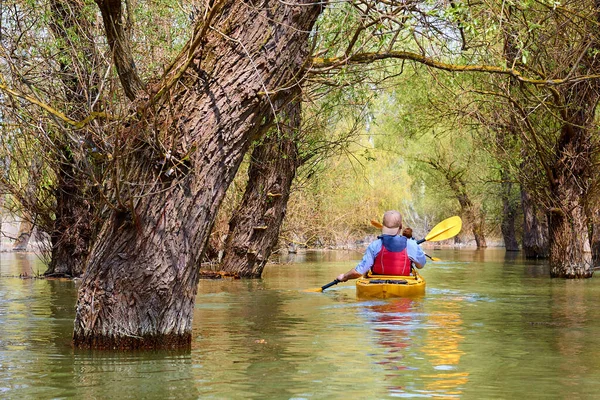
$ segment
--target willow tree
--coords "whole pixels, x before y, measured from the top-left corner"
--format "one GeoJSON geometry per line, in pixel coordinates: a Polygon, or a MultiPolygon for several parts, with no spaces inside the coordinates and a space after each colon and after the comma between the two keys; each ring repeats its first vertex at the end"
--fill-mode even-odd
{"type": "Polygon", "coordinates": [[[512,152],[515,169],[520,171],[519,179],[536,204],[544,210],[548,221],[549,254],[552,277],[579,278],[590,277],[592,273],[591,257],[589,251],[589,234],[598,205],[597,187],[600,183],[600,175],[595,167],[597,161],[598,147],[596,111],[600,94],[600,63],[597,56],[600,46],[597,25],[600,21],[600,2],[586,1],[553,7],[542,3],[534,4],[516,3],[506,7],[499,15],[498,26],[503,26],[504,56],[511,62],[511,66],[528,70],[534,75],[528,83],[512,80],[503,83],[496,81],[494,87],[477,91],[488,98],[496,97],[498,107],[504,111],[493,114],[513,129],[520,142],[520,152],[512,152]]]}
{"type": "MultiPolygon", "coordinates": [[[[143,348],[190,346],[191,341],[191,324],[198,281],[200,258],[222,199],[253,139],[260,138],[273,122],[273,106],[290,101],[295,90],[289,90],[303,80],[302,69],[307,57],[308,37],[323,5],[305,1],[288,4],[277,1],[264,1],[256,4],[232,1],[219,1],[211,5],[194,28],[193,36],[161,79],[142,91],[127,62],[115,62],[125,92],[136,95],[130,118],[115,127],[115,165],[111,196],[116,206],[101,231],[91,253],[78,298],[74,336],[75,345],[82,347],[143,348]]],[[[118,29],[114,25],[122,22],[120,2],[98,2],[115,59],[128,60],[127,46],[119,46],[118,29]],[[110,32],[117,32],[117,37],[113,42],[110,32]]]]}
{"type": "Polygon", "coordinates": [[[270,256],[279,244],[279,235],[287,210],[288,202],[295,186],[305,184],[316,177],[322,161],[345,151],[356,139],[363,130],[366,110],[372,94],[358,88],[351,89],[338,87],[324,89],[308,82],[292,102],[285,106],[278,116],[280,122],[261,140],[256,142],[249,159],[248,178],[242,199],[231,214],[220,267],[223,271],[247,278],[259,278],[270,256]]]}
{"type": "MultiPolygon", "coordinates": [[[[193,6],[187,4],[175,13],[170,2],[127,2],[121,13],[121,20],[104,40],[99,6],[92,0],[39,1],[12,0],[3,2],[0,8],[3,45],[0,51],[3,97],[1,106],[3,135],[0,141],[0,151],[10,155],[12,160],[10,173],[0,177],[12,198],[13,212],[29,217],[50,240],[48,269],[45,275],[79,276],[82,272],[89,252],[110,204],[107,206],[106,180],[110,175],[111,161],[114,139],[107,124],[116,124],[129,109],[129,99],[135,98],[129,84],[123,86],[112,72],[116,65],[123,75],[154,76],[158,67],[174,56],[190,33],[181,34],[184,29],[191,30],[193,6]],[[123,58],[123,52],[113,52],[108,44],[116,48],[128,48],[130,56],[123,58]]],[[[121,7],[120,2],[106,2],[105,7],[121,7]]],[[[134,78],[127,81],[142,82],[143,78],[134,78]]]]}
{"type": "Polygon", "coordinates": [[[100,108],[99,97],[100,79],[99,70],[102,60],[94,42],[95,32],[90,4],[79,1],[28,2],[15,0],[4,3],[0,11],[3,23],[0,29],[3,37],[2,66],[2,84],[6,96],[2,106],[4,136],[0,147],[0,151],[11,153],[12,162],[11,171],[3,180],[18,210],[24,220],[14,248],[26,247],[33,222],[51,238],[48,275],[77,276],[81,274],[98,224],[97,208],[99,204],[93,196],[98,187],[91,178],[87,155],[94,144],[93,131],[89,126],[64,123],[62,116],[72,122],[83,120],[89,116],[92,110],[100,108]],[[61,111],[55,118],[47,118],[46,110],[61,111]]]}
{"type": "MultiPolygon", "coordinates": [[[[482,79],[475,79],[468,88],[471,96],[465,96],[465,100],[473,99],[472,93],[480,94],[480,103],[496,102],[505,125],[518,134],[521,152],[513,153],[515,171],[520,169],[519,180],[530,193],[535,203],[542,208],[548,219],[549,255],[552,277],[579,278],[590,277],[592,273],[589,246],[589,231],[593,233],[592,239],[597,240],[598,189],[600,178],[596,168],[598,147],[596,112],[600,90],[599,38],[597,29],[600,9],[598,2],[590,1],[555,4],[518,2],[508,5],[494,3],[456,4],[454,16],[463,28],[460,39],[450,43],[443,59],[434,58],[425,52],[391,51],[386,54],[367,53],[325,60],[323,64],[330,66],[340,63],[364,63],[384,58],[410,59],[436,69],[459,72],[481,72],[493,74],[489,85],[482,79]],[[507,44],[514,45],[512,63],[507,63],[507,56],[504,51],[507,44]],[[467,61],[467,65],[457,65],[460,60],[467,61]]],[[[594,242],[591,248],[599,248],[594,242]]]]}

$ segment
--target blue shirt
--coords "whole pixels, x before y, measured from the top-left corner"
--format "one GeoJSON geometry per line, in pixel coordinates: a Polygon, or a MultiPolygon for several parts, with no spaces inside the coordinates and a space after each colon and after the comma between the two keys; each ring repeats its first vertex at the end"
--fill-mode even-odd
{"type": "MultiPolygon", "coordinates": [[[[376,257],[382,249],[382,239],[377,239],[370,244],[367,248],[362,260],[355,268],[358,273],[363,274],[367,273],[373,265],[376,257]]],[[[416,262],[423,266],[426,264],[426,257],[423,251],[415,240],[407,240],[406,248],[408,256],[411,260],[416,262]]]]}

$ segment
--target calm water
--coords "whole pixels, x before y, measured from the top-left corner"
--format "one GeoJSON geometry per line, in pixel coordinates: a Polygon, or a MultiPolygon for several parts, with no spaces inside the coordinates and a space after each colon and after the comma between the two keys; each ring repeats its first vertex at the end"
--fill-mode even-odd
{"type": "Polygon", "coordinates": [[[451,399],[600,399],[600,282],[597,278],[583,281],[550,280],[546,264],[505,257],[504,251],[429,251],[445,261],[428,264],[422,272],[429,284],[424,298],[381,301],[357,301],[353,284],[341,284],[321,293],[307,293],[302,290],[321,286],[354,265],[360,253],[317,253],[301,256],[287,264],[269,267],[260,281],[201,281],[196,306],[192,352],[177,353],[165,352],[127,354],[75,351],[70,346],[77,284],[67,281],[49,281],[11,277],[45,270],[32,255],[0,253],[0,398],[75,398],[98,399],[126,398],[227,399],[377,399],[393,397],[451,399]]]}

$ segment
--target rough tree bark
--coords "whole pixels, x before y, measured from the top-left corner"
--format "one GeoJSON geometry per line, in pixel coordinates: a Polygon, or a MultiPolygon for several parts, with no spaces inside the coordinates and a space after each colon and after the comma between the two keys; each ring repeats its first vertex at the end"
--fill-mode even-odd
{"type": "Polygon", "coordinates": [[[232,0],[217,2],[207,13],[209,20],[195,30],[195,35],[152,94],[150,100],[136,107],[138,119],[124,124],[118,137],[119,154],[114,187],[115,204],[119,205],[102,229],[91,253],[78,295],[73,343],[79,347],[104,348],[169,348],[190,346],[194,303],[199,277],[200,260],[219,206],[252,140],[260,137],[268,128],[273,113],[272,104],[287,103],[294,93],[285,89],[302,79],[301,72],[307,57],[308,37],[323,5],[307,0],[290,3],[270,0],[254,4],[232,0]]]}
{"type": "MultiPolygon", "coordinates": [[[[593,273],[591,252],[586,251],[589,245],[588,218],[586,206],[592,203],[593,192],[592,181],[598,181],[598,174],[594,172],[594,163],[597,146],[592,135],[595,130],[596,111],[600,96],[600,81],[594,80],[574,83],[562,89],[561,96],[564,101],[564,107],[560,108],[563,123],[554,151],[554,158],[549,167],[552,180],[550,186],[550,197],[552,204],[549,214],[550,248],[550,257],[551,277],[574,278],[590,278],[593,273]]],[[[600,61],[596,55],[600,49],[600,43],[597,34],[588,34],[584,41],[585,49],[581,55],[579,68],[593,74],[600,72],[600,61]]],[[[596,25],[600,20],[600,0],[594,0],[593,5],[593,14],[596,25]]]]}
{"type": "Polygon", "coordinates": [[[107,40],[113,55],[113,61],[117,70],[124,91],[127,97],[131,100],[135,100],[139,93],[144,89],[144,85],[137,71],[131,50],[131,45],[130,41],[131,33],[127,32],[126,25],[123,13],[123,7],[122,0],[95,0],[101,12],[104,23],[107,40]]]}
{"type": "Polygon", "coordinates": [[[549,252],[549,244],[547,216],[537,208],[529,192],[523,187],[521,187],[521,204],[523,212],[523,250],[526,258],[531,259],[548,258],[549,252]]]}
{"type": "Polygon", "coordinates": [[[221,267],[223,271],[231,272],[246,278],[259,278],[273,250],[278,243],[279,231],[285,215],[293,180],[300,163],[296,140],[301,120],[301,101],[297,98],[286,106],[279,116],[280,122],[278,130],[273,130],[270,135],[254,148],[248,173],[248,183],[242,200],[230,219],[228,236],[225,245],[221,267]]]}
{"type": "Polygon", "coordinates": [[[575,109],[567,110],[570,118],[566,120],[562,128],[556,151],[556,158],[552,168],[554,183],[551,187],[551,197],[554,202],[549,214],[550,254],[549,258],[552,277],[573,278],[584,278],[591,277],[593,272],[591,254],[585,250],[589,240],[588,231],[588,222],[585,210],[586,197],[589,193],[589,180],[593,165],[592,142],[590,125],[594,118],[595,110],[598,100],[598,89],[586,83],[571,90],[570,94],[573,98],[570,103],[580,105],[575,109]]]}

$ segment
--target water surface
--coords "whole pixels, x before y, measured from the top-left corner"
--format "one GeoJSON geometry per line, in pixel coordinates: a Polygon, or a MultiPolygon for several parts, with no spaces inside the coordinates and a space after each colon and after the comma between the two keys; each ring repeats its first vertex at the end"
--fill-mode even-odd
{"type": "Polygon", "coordinates": [[[600,391],[600,359],[595,355],[600,344],[600,282],[596,279],[577,281],[552,280],[545,262],[532,262],[499,250],[427,250],[445,261],[428,264],[421,273],[427,280],[427,294],[421,298],[365,301],[356,299],[353,283],[339,284],[322,293],[308,293],[303,290],[321,286],[356,264],[361,254],[343,252],[318,252],[299,255],[283,265],[269,265],[262,280],[201,281],[196,304],[192,352],[159,352],[127,354],[73,350],[70,345],[77,288],[75,282],[18,278],[45,271],[34,255],[0,253],[0,398],[51,398],[302,399],[380,399],[396,397],[450,399],[547,399],[595,399],[600,391]]]}

